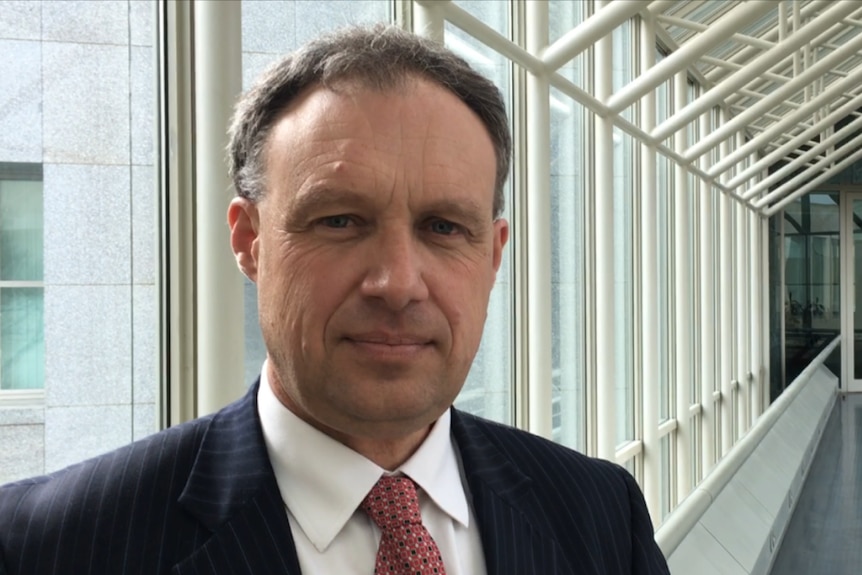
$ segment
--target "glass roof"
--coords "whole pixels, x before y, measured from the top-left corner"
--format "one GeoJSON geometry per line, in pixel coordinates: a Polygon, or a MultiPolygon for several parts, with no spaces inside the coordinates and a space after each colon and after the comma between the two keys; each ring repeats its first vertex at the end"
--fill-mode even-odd
{"type": "MultiPolygon", "coordinates": [[[[644,2],[653,6],[649,14],[663,30],[659,35],[668,51],[690,54],[689,70],[704,87],[703,93],[731,81],[723,101],[734,117],[747,112],[750,120],[740,125],[746,136],[757,141],[759,154],[766,154],[792,141],[801,153],[831,136],[835,125],[857,111],[862,112],[862,2],[817,0],[757,0],[753,2],[730,0],[683,0],[672,2],[644,2]],[[698,47],[688,50],[687,45],[700,39],[698,47]],[[772,134],[765,133],[779,122],[772,134]],[[856,106],[846,106],[854,97],[856,106]],[[729,30],[722,37],[718,30],[729,30]],[[804,132],[811,137],[798,138],[804,132]],[[835,114],[843,105],[846,110],[835,114]],[[709,31],[710,38],[703,37],[709,31]]],[[[862,135],[840,139],[833,148],[818,153],[804,164],[808,178],[813,179],[862,148],[862,135]],[[827,152],[834,161],[815,165],[827,152]]],[[[755,209],[768,209],[754,198],[750,202],[755,209]]]]}

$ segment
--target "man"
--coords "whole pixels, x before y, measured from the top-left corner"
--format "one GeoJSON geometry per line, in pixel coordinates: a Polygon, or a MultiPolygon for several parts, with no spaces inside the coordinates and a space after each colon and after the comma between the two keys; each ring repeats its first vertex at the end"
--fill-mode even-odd
{"type": "Polygon", "coordinates": [[[230,166],[238,195],[227,210],[232,246],[240,270],[258,285],[260,323],[268,352],[260,380],[245,398],[214,415],[163,432],[131,446],[49,476],[17,483],[0,490],[0,551],[7,573],[35,575],[45,573],[339,573],[553,574],[668,573],[636,482],[618,466],[586,457],[542,439],[451,409],[478,349],[490,294],[509,231],[500,213],[511,148],[503,102],[495,87],[442,47],[390,27],[346,30],[314,42],[272,67],[239,104],[231,130],[230,166]]]}

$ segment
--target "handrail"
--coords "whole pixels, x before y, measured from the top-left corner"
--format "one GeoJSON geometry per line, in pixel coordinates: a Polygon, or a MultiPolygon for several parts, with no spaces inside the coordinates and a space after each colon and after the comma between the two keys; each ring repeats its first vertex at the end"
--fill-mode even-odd
{"type": "Polygon", "coordinates": [[[714,469],[695,489],[669,516],[656,533],[656,540],[666,558],[670,556],[707,510],[717,494],[724,488],[763,439],[779,418],[804,388],[816,369],[822,365],[841,340],[840,334],[813,360],[758,419],[745,435],[741,437],[726,456],[720,460],[714,469]]]}

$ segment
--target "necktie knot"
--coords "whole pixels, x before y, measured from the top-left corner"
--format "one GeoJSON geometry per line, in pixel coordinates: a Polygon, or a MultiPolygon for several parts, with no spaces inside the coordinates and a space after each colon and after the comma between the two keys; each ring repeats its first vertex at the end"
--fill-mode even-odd
{"type": "Polygon", "coordinates": [[[399,476],[382,476],[368,494],[362,503],[361,507],[377,525],[383,531],[408,525],[421,523],[421,518],[418,501],[418,496],[415,483],[409,477],[399,476]]]}

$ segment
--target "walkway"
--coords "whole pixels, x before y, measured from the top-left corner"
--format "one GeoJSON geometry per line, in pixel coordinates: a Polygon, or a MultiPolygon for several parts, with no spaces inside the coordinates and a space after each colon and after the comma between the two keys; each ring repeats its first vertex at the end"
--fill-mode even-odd
{"type": "Polygon", "coordinates": [[[839,396],[823,435],[809,474],[772,569],[772,575],[857,575],[862,573],[862,394],[839,396]]]}

